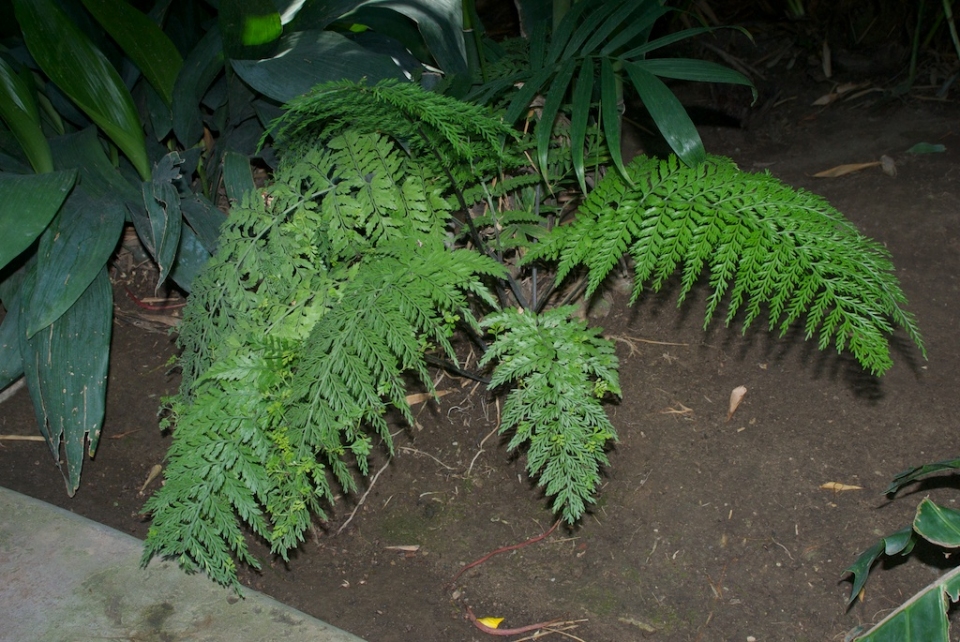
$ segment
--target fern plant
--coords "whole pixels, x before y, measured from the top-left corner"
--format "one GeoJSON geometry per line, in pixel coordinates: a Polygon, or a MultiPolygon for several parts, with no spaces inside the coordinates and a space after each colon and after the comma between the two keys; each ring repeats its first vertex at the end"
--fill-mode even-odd
{"type": "MultiPolygon", "coordinates": [[[[849,348],[865,367],[879,374],[891,365],[886,336],[898,324],[923,348],[884,249],[861,235],[821,198],[789,188],[769,176],[741,172],[729,161],[713,158],[692,169],[676,160],[637,159],[622,174],[609,171],[583,201],[572,223],[550,227],[563,213],[544,167],[520,164],[533,142],[519,137],[492,111],[393,81],[372,86],[344,83],[322,86],[294,103],[274,130],[284,153],[270,188],[247,194],[225,225],[216,256],[196,279],[181,331],[183,384],[170,406],[169,424],[175,427],[165,484],[145,505],[153,518],[143,557],[171,556],[225,584],[236,584],[236,559],[256,567],[243,528],[264,539],[283,557],[302,540],[312,514],[322,519],[337,490],[353,491],[377,439],[392,450],[385,414],[391,408],[412,423],[405,397],[409,373],[431,390],[427,357],[434,351],[454,365],[453,331],[462,326],[478,341],[490,334],[481,366],[493,366],[490,386],[508,391],[501,432],[511,434],[509,448],[526,447],[527,467],[567,523],[578,521],[595,496],[608,443],[617,437],[600,401],[620,392],[613,343],[571,316],[572,307],[555,305],[559,289],[538,289],[539,274],[555,268],[555,285],[585,266],[588,297],[599,288],[615,264],[628,257],[635,267],[634,300],[648,281],[658,289],[673,272],[682,271],[681,300],[708,267],[711,290],[706,320],[726,301],[728,323],[743,309],[746,326],[765,310],[781,332],[804,316],[808,335],[818,333],[820,347],[849,348]]],[[[547,159],[570,151],[553,144],[547,159]]]]}

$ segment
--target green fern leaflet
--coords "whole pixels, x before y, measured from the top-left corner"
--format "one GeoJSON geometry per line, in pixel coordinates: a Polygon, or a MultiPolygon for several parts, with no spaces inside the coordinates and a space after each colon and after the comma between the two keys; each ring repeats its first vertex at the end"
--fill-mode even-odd
{"type": "Polygon", "coordinates": [[[711,289],[704,322],[708,324],[723,300],[727,299],[727,325],[743,310],[745,329],[766,309],[771,330],[777,326],[782,336],[802,316],[807,339],[817,334],[820,350],[833,343],[838,351],[847,348],[872,374],[881,374],[892,366],[886,335],[900,325],[923,352],[923,344],[913,316],[901,307],[907,302],[893,271],[888,252],[879,244],[863,236],[821,197],[786,186],[768,174],[742,173],[730,160],[714,157],[694,168],[683,166],[674,156],[665,161],[640,157],[626,167],[632,186],[616,173],[609,173],[583,203],[573,224],[559,227],[530,250],[524,262],[542,259],[559,261],[557,283],[581,264],[589,271],[588,295],[595,291],[618,262],[628,254],[634,260],[633,302],[647,285],[658,291],[673,273],[681,270],[681,303],[707,267],[711,289]]]}

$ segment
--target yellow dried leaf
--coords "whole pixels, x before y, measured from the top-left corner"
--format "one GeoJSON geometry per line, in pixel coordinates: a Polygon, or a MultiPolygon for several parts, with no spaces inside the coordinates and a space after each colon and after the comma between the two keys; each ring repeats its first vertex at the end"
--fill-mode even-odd
{"type": "Polygon", "coordinates": [[[861,490],[862,487],[853,485],[849,485],[837,482],[828,482],[821,485],[820,488],[826,490],[831,490],[835,492],[849,491],[854,490],[861,490]]]}
{"type": "Polygon", "coordinates": [[[873,162],[848,164],[846,164],[837,166],[830,169],[819,172],[813,175],[814,177],[829,178],[838,177],[864,169],[882,165],[878,160],[873,162]]]}
{"type": "MultiPolygon", "coordinates": [[[[430,393],[415,393],[407,396],[406,401],[410,406],[428,401],[434,398],[434,395],[430,393]]],[[[438,398],[442,397],[451,392],[450,390],[443,390],[441,391],[436,391],[435,396],[438,398]]]]}
{"type": "Polygon", "coordinates": [[[478,622],[490,628],[496,629],[499,625],[504,619],[504,618],[489,617],[477,618],[478,622]]]}

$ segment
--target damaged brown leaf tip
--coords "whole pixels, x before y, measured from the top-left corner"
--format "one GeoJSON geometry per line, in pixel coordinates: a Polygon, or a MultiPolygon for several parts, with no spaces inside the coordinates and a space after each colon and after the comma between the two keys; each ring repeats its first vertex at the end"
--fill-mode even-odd
{"type": "Polygon", "coordinates": [[[732,390],[730,397],[729,407],[726,421],[730,421],[733,415],[745,396],[747,389],[745,386],[738,386],[732,390]]]}

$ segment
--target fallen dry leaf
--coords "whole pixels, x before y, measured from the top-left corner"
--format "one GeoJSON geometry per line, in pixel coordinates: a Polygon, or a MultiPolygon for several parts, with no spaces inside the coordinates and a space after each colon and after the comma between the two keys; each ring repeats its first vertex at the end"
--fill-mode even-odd
{"type": "Polygon", "coordinates": [[[740,404],[747,391],[746,386],[739,386],[732,390],[730,397],[727,421],[730,421],[733,415],[740,404]]]}
{"type": "Polygon", "coordinates": [[[820,488],[826,490],[831,490],[835,492],[849,491],[854,490],[861,490],[862,487],[853,485],[849,485],[837,482],[828,482],[821,485],[820,488]]]}
{"type": "Polygon", "coordinates": [[[397,545],[393,546],[385,546],[383,550],[390,550],[404,552],[416,552],[420,550],[420,545],[397,545]]]}
{"type": "MultiPolygon", "coordinates": [[[[434,399],[434,395],[430,393],[415,393],[407,396],[406,401],[409,405],[413,405],[434,399]]],[[[436,391],[435,396],[438,398],[442,397],[451,392],[450,390],[443,390],[441,391],[436,391]]]]}
{"type": "Polygon", "coordinates": [[[154,479],[156,479],[162,471],[162,466],[159,464],[153,466],[149,472],[147,477],[145,481],[138,494],[139,496],[143,496],[146,489],[154,479]]]}
{"type": "Polygon", "coordinates": [[[841,165],[814,174],[813,177],[830,178],[838,177],[865,169],[881,165],[881,161],[872,161],[874,162],[847,164],[841,165]]]}

